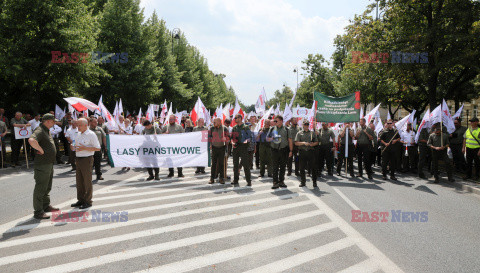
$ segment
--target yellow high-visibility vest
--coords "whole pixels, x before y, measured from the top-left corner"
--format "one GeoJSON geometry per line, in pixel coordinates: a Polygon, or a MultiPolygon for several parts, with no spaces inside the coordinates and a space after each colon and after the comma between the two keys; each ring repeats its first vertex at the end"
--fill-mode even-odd
{"type": "Polygon", "coordinates": [[[480,144],[478,143],[476,139],[480,140],[479,135],[480,131],[480,127],[475,130],[467,129],[466,133],[466,137],[465,139],[466,143],[466,147],[472,149],[480,148],[480,144]],[[475,140],[474,135],[476,138],[475,140]]]}

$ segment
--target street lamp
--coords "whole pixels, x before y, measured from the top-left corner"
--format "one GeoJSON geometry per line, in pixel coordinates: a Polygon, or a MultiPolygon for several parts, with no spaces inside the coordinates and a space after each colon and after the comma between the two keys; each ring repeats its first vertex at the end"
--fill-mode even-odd
{"type": "Polygon", "coordinates": [[[285,100],[285,105],[287,103],[286,92],[286,85],[287,87],[286,83],[283,83],[283,88],[284,86],[283,91],[283,92],[285,100]]]}
{"type": "Polygon", "coordinates": [[[298,68],[299,67],[295,66],[293,72],[296,73],[297,77],[297,83],[296,92],[298,92],[298,71],[299,73],[298,68]]]}
{"type": "Polygon", "coordinates": [[[172,31],[172,54],[174,51],[174,39],[180,39],[180,29],[178,28],[174,28],[172,31]]]}

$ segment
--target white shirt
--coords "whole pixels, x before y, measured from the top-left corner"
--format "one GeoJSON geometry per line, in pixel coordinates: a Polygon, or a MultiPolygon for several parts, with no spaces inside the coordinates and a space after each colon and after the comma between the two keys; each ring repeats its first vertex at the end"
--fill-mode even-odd
{"type": "Polygon", "coordinates": [[[73,129],[75,128],[70,127],[67,131],[65,135],[65,137],[70,138],[70,140],[74,141],[76,138],[76,136],[78,132],[78,128],[73,129]]]}
{"type": "Polygon", "coordinates": [[[415,134],[413,130],[409,131],[411,132],[404,131],[401,135],[401,141],[407,143],[403,145],[409,146],[413,146],[415,143],[415,134]]]}
{"type": "Polygon", "coordinates": [[[39,126],[41,122],[40,120],[38,121],[37,121],[34,119],[33,119],[29,121],[30,126],[31,124],[32,132],[39,126]]]}
{"type": "MultiPolygon", "coordinates": [[[[86,147],[94,147],[100,149],[100,144],[98,141],[97,135],[90,130],[88,128],[85,132],[81,133],[82,132],[77,132],[76,139],[76,144],[77,146],[82,145],[86,147]]],[[[91,151],[77,151],[76,153],[76,157],[86,157],[93,156],[95,152],[91,151]]]]}
{"type": "Polygon", "coordinates": [[[129,125],[130,126],[127,126],[124,130],[125,133],[124,134],[128,135],[132,135],[133,133],[133,127],[129,125]]]}
{"type": "Polygon", "coordinates": [[[58,136],[62,131],[61,127],[57,126],[59,125],[54,124],[54,126],[50,128],[50,132],[52,136],[52,138],[58,138],[58,136]]]}
{"type": "Polygon", "coordinates": [[[135,131],[137,134],[141,134],[144,129],[144,126],[139,123],[139,124],[136,125],[134,131],[135,129],[135,131]]]}

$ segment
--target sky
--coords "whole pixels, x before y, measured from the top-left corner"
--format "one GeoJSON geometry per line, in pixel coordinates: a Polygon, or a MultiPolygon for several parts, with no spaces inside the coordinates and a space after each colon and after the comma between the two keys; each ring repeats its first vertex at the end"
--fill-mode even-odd
{"type": "Polygon", "coordinates": [[[344,28],[355,15],[363,13],[367,5],[375,1],[372,0],[181,0],[140,0],[146,18],[150,17],[155,9],[159,17],[165,20],[169,29],[178,28],[185,34],[190,44],[198,48],[201,54],[208,60],[209,68],[215,73],[226,74],[226,84],[233,87],[240,101],[247,105],[255,104],[261,90],[265,88],[267,99],[271,98],[276,90],[281,90],[284,83],[295,90],[297,83],[297,75],[293,71],[295,67],[300,68],[299,83],[302,78],[301,62],[307,58],[308,54],[321,54],[330,62],[334,50],[333,41],[336,36],[344,33],[344,28]]]}

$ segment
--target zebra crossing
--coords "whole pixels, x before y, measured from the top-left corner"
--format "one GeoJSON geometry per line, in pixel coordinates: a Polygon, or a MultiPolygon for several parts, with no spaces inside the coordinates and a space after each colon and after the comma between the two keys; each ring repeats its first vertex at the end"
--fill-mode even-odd
{"type": "MultiPolygon", "coordinates": [[[[146,175],[142,173],[131,178],[106,187],[94,192],[93,207],[88,210],[71,209],[68,201],[59,206],[68,218],[53,215],[52,220],[40,222],[27,217],[0,226],[0,272],[104,272],[114,270],[120,272],[304,272],[401,272],[403,271],[347,223],[318,197],[319,189],[299,188],[297,179],[289,176],[286,182],[289,187],[272,190],[272,178],[253,179],[253,187],[245,187],[246,181],[241,176],[240,187],[233,187],[230,183],[209,185],[208,169],[206,174],[194,174],[194,169],[184,169],[185,178],[163,178],[159,181],[145,181],[146,175]],[[127,215],[126,221],[121,221],[111,215],[127,215]]],[[[254,170],[252,176],[258,176],[258,171],[254,170]]]]}

